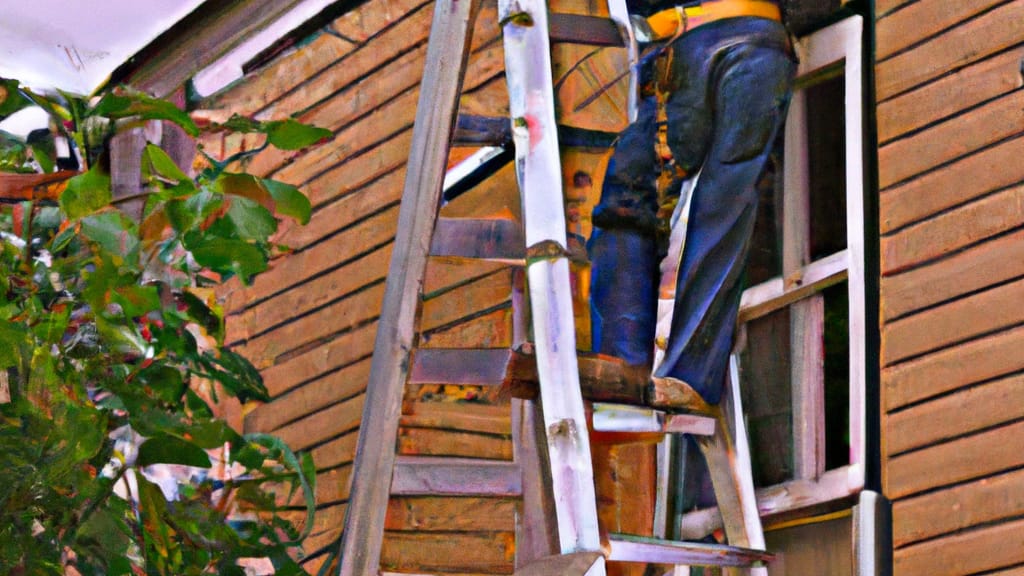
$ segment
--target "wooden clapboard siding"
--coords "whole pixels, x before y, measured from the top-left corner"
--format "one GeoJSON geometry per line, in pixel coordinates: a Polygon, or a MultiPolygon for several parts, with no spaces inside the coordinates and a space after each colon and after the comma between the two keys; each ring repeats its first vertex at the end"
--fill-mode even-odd
{"type": "Polygon", "coordinates": [[[1024,558],[1024,461],[1019,450],[1024,433],[1024,315],[1019,311],[1024,289],[1024,108],[1020,65],[1024,52],[1024,0],[968,0],[963,2],[878,0],[876,82],[880,182],[882,421],[883,490],[893,502],[894,567],[897,574],[1009,574],[1020,571],[1024,558]]]}
{"type": "MultiPolygon", "coordinates": [[[[378,317],[397,221],[433,5],[422,0],[369,0],[204,103],[205,113],[216,119],[239,113],[270,120],[292,116],[331,129],[332,140],[302,151],[265,151],[248,161],[247,170],[299,185],[315,207],[308,226],[282,221],[274,240],[291,248],[249,287],[232,281],[220,294],[227,316],[227,340],[260,368],[273,401],[246,411],[246,431],[272,431],[295,448],[311,452],[318,470],[314,527],[304,546],[306,570],[316,570],[336,548],[345,514],[378,317]]],[[[395,497],[390,503],[384,565],[419,572],[488,574],[511,573],[516,498],[395,497]]],[[[460,348],[509,347],[512,341],[512,269],[506,264],[488,262],[470,263],[432,258],[425,277],[420,340],[428,345],[460,348]]],[[[491,460],[512,460],[510,409],[498,393],[442,390],[438,393],[406,400],[397,449],[407,455],[461,456],[491,460]]],[[[496,6],[487,2],[478,18],[464,93],[478,93],[484,85],[503,89],[503,62],[496,6]]],[[[520,212],[513,171],[505,171],[447,205],[444,216],[516,218],[520,212]]],[[[207,152],[223,157],[261,145],[259,137],[220,137],[206,141],[207,152]]],[[[291,516],[302,521],[300,495],[292,495],[285,503],[296,508],[291,516]]]]}
{"type": "MultiPolygon", "coordinates": [[[[950,25],[945,31],[910,50],[881,61],[876,65],[876,89],[879,102],[912,89],[941,75],[986,58],[1019,42],[1024,32],[1024,5],[1012,0],[975,18],[950,25]]],[[[947,0],[920,0],[918,4],[927,4],[931,10],[940,10],[947,0]]],[[[878,22],[879,34],[889,24],[886,18],[878,22]]]]}

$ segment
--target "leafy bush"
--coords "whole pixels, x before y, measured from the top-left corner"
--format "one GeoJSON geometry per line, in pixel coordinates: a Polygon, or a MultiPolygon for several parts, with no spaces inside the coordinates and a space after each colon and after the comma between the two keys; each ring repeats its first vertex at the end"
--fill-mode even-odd
{"type": "MultiPolygon", "coordinates": [[[[278,215],[308,221],[310,202],[293,186],[228,170],[231,161],[208,161],[193,179],[156,145],[148,144],[142,154],[144,212],[140,222],[124,215],[113,198],[103,143],[117,130],[156,120],[172,121],[194,136],[200,131],[188,115],[167,102],[122,90],[91,101],[69,95],[42,97],[13,81],[0,80],[0,118],[28,105],[41,105],[82,154],[87,170],[69,181],[56,207],[25,202],[0,206],[0,574],[242,574],[239,558],[270,558],[279,574],[304,573],[287,553],[305,536],[283,517],[278,502],[306,505],[305,527],[312,526],[314,469],[308,454],[299,458],[274,436],[239,433],[214,416],[212,407],[225,396],[266,401],[267,392],[255,367],[224,347],[224,319],[212,296],[212,286],[238,275],[244,282],[267,267],[278,215]],[[155,477],[141,473],[154,465],[183,467],[193,478],[165,495],[155,477]],[[211,454],[221,456],[224,475],[212,474],[211,454]]],[[[292,150],[311,145],[331,133],[291,121],[261,123],[237,117],[210,129],[264,133],[269,144],[292,150]]]]}

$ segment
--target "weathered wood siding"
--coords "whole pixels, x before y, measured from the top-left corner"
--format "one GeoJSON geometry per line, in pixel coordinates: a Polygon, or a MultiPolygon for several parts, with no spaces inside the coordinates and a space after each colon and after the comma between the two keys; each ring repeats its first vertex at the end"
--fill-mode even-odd
{"type": "MultiPolygon", "coordinates": [[[[316,524],[305,546],[309,571],[316,571],[328,552],[336,550],[343,521],[376,328],[396,224],[433,6],[425,0],[369,0],[289,51],[203,103],[225,117],[235,112],[273,120],[290,116],[334,130],[334,140],[300,152],[265,151],[251,161],[248,170],[299,185],[312,201],[315,210],[308,227],[284,222],[276,240],[293,248],[250,286],[233,285],[223,293],[229,342],[261,369],[274,400],[251,410],[245,417],[245,430],[273,431],[296,449],[311,451],[318,469],[316,524]]],[[[513,570],[515,499],[489,498],[392,497],[382,560],[385,570],[503,574],[513,570]]],[[[512,270],[508,266],[486,263],[471,265],[434,261],[428,268],[420,329],[421,345],[445,347],[508,347],[511,343],[512,270]]],[[[401,454],[445,455],[512,460],[509,405],[490,390],[418,387],[407,392],[398,449],[401,454]]],[[[471,66],[465,83],[466,101],[502,78],[503,60],[494,4],[487,5],[478,19],[471,66]]],[[[444,209],[447,216],[511,215],[519,210],[512,177],[470,192],[444,209]]],[[[259,143],[255,138],[223,137],[204,141],[207,151],[222,157],[259,143]]],[[[500,101],[474,104],[494,115],[502,113],[500,101]]]]}
{"type": "Polygon", "coordinates": [[[878,0],[876,84],[878,107],[882,300],[883,469],[885,494],[892,499],[895,574],[935,574],[1016,573],[1024,569],[1024,352],[1024,114],[1021,62],[1024,57],[1024,0],[878,0]]]}

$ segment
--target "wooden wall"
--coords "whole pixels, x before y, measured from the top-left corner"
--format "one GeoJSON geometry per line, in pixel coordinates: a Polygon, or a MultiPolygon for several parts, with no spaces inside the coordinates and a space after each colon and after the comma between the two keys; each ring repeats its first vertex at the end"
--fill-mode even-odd
{"type": "MultiPolygon", "coordinates": [[[[203,108],[223,117],[237,112],[266,119],[292,116],[334,130],[334,140],[301,152],[264,151],[251,162],[248,170],[299,185],[315,206],[308,227],[284,222],[276,240],[293,248],[250,286],[233,285],[222,294],[227,316],[228,340],[260,368],[274,400],[250,411],[245,418],[245,430],[273,431],[296,449],[311,451],[318,469],[316,524],[305,546],[308,570],[315,571],[340,537],[375,333],[396,224],[433,6],[425,0],[369,0],[281,56],[203,103],[203,108]]],[[[511,574],[516,501],[506,499],[397,497],[390,502],[383,558],[384,569],[438,573],[511,574]]],[[[427,270],[420,339],[429,347],[509,347],[511,340],[512,269],[498,264],[460,265],[435,260],[427,270]]],[[[403,454],[449,455],[507,460],[512,458],[509,404],[487,390],[425,388],[408,391],[398,449],[403,454]]],[[[495,5],[490,4],[479,17],[465,92],[475,94],[504,77],[495,5]]],[[[452,203],[443,213],[450,216],[514,215],[518,210],[511,172],[452,203]]],[[[223,157],[259,142],[252,138],[222,137],[204,141],[207,151],[223,157]]]]}
{"type": "Polygon", "coordinates": [[[882,298],[883,471],[884,493],[893,500],[895,574],[1024,574],[1024,272],[1024,96],[1021,65],[1024,58],[1024,0],[878,0],[876,85],[878,108],[882,298]]]}

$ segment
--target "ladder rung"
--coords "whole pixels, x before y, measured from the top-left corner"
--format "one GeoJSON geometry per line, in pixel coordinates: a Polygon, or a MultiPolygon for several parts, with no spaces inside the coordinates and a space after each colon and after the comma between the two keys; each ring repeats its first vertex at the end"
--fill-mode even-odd
{"type": "MultiPolygon", "coordinates": [[[[508,117],[493,117],[459,114],[453,146],[506,146],[511,140],[510,121],[508,117]]],[[[558,128],[558,138],[560,146],[571,147],[610,147],[618,137],[617,133],[592,130],[563,125],[558,128]]]]}
{"type": "Polygon", "coordinates": [[[615,22],[609,18],[575,14],[561,13],[549,13],[548,18],[551,43],[562,42],[595,46],[612,46],[621,47],[625,45],[621,32],[615,22]]]}
{"type": "Polygon", "coordinates": [[[550,576],[554,575],[565,576],[584,576],[602,554],[598,552],[588,552],[584,551],[569,554],[543,557],[515,570],[514,576],[550,576]]]}
{"type": "Polygon", "coordinates": [[[522,494],[521,474],[519,466],[514,462],[458,458],[399,456],[396,460],[391,486],[391,495],[412,496],[441,495],[456,496],[500,496],[507,497],[518,496],[522,494]]]}
{"type": "Polygon", "coordinates": [[[408,382],[412,384],[443,384],[495,386],[503,384],[508,378],[510,365],[516,353],[508,349],[445,349],[419,348],[415,352],[408,382]]]}
{"type": "MultiPolygon", "coordinates": [[[[582,396],[588,400],[639,405],[643,405],[648,381],[647,371],[630,366],[615,357],[588,353],[578,353],[578,363],[582,396]]],[[[532,354],[516,353],[513,358],[509,376],[513,396],[526,399],[535,399],[538,395],[538,384],[536,362],[532,354]]]]}
{"type": "Polygon", "coordinates": [[[707,436],[714,435],[716,422],[712,417],[689,414],[669,414],[656,409],[627,405],[604,403],[594,403],[593,408],[593,427],[595,431],[604,432],[635,433],[680,433],[707,436]]]}
{"type": "Polygon", "coordinates": [[[747,567],[766,564],[773,559],[773,555],[765,551],[737,547],[726,545],[664,540],[623,534],[610,534],[609,539],[611,551],[607,559],[615,561],[654,563],[661,564],[747,567]]]}
{"type": "Polygon", "coordinates": [[[523,263],[526,254],[525,241],[521,225],[514,220],[504,219],[439,218],[431,243],[431,256],[441,256],[509,261],[515,263],[523,263]]]}

